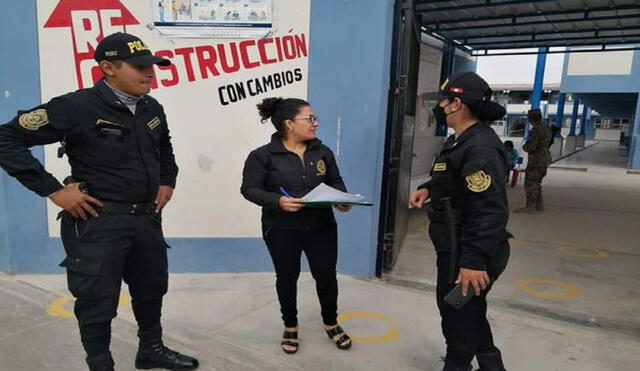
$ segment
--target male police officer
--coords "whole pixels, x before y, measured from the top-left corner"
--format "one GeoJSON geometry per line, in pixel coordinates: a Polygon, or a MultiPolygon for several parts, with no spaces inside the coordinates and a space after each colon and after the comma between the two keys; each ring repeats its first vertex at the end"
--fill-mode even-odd
{"type": "Polygon", "coordinates": [[[490,326],[486,317],[487,307],[486,297],[488,290],[505,268],[509,257],[508,234],[505,229],[507,224],[508,210],[504,180],[508,172],[506,148],[491,128],[484,123],[503,118],[506,109],[491,100],[492,91],[484,80],[472,71],[448,79],[437,92],[424,94],[423,98],[437,101],[434,114],[439,124],[445,123],[456,132],[446,141],[431,170],[431,179],[410,196],[410,205],[420,208],[429,197],[432,201],[426,206],[430,220],[429,234],[437,252],[437,303],[442,319],[442,328],[447,346],[444,371],[470,371],[472,358],[477,357],[481,371],[504,371],[500,350],[494,345],[490,326]],[[460,284],[464,295],[476,295],[459,310],[443,299],[454,287],[456,282],[460,284]]]}
{"type": "Polygon", "coordinates": [[[528,113],[528,118],[532,125],[528,138],[523,147],[524,151],[528,152],[528,159],[525,177],[526,204],[524,207],[514,210],[514,212],[525,213],[533,213],[544,210],[541,182],[547,173],[547,168],[551,162],[551,157],[550,148],[553,137],[551,128],[543,123],[541,109],[531,109],[528,113]]]}
{"type": "Polygon", "coordinates": [[[64,209],[60,214],[62,239],[67,257],[60,265],[66,268],[69,289],[76,298],[75,311],[90,371],[113,371],[114,363],[110,353],[111,321],[116,315],[122,279],[128,284],[134,313],[139,327],[139,347],[135,362],[136,367],[141,369],[160,368],[175,370],[195,370],[199,361],[166,348],[162,342],[161,314],[162,298],[167,290],[168,278],[166,245],[162,232],[160,211],[171,199],[178,171],[175,161],[165,114],[161,105],[148,95],[154,74],[154,64],[169,65],[170,61],[154,56],[141,40],[131,34],[115,33],[103,39],[95,49],[95,58],[105,76],[94,87],[63,95],[31,110],[19,112],[17,117],[0,127],[0,166],[31,190],[64,209]],[[58,142],[64,143],[74,181],[63,187],[28,151],[31,146],[58,142]]]}

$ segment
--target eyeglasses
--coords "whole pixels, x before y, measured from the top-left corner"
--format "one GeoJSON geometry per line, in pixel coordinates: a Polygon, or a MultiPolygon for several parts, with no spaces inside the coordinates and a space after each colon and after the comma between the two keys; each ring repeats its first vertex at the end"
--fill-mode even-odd
{"type": "Polygon", "coordinates": [[[303,120],[309,122],[309,123],[314,122],[319,122],[319,117],[316,115],[308,115],[310,116],[294,117],[293,120],[303,120]]]}

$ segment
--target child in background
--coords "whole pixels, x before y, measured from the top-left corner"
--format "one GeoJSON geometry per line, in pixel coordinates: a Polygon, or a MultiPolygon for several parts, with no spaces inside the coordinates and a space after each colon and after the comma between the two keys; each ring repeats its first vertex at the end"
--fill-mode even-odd
{"type": "Polygon", "coordinates": [[[514,144],[512,141],[508,140],[504,142],[504,144],[507,148],[509,169],[514,169],[517,163],[519,156],[519,152],[514,148],[514,144]]]}

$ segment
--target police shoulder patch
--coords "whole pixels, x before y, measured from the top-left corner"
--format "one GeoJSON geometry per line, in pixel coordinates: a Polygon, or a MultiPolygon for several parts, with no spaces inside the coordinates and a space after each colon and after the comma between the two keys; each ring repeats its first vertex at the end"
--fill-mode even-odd
{"type": "Polygon", "coordinates": [[[317,175],[325,175],[327,170],[326,165],[326,164],[323,159],[319,160],[318,160],[316,164],[316,168],[318,172],[317,175]]]}
{"type": "Polygon", "coordinates": [[[21,115],[18,120],[21,127],[28,130],[32,131],[36,131],[40,129],[40,128],[49,124],[47,113],[45,109],[38,109],[21,115]]]}
{"type": "Polygon", "coordinates": [[[490,187],[491,183],[491,176],[487,174],[482,170],[478,171],[465,177],[467,184],[467,188],[473,192],[478,193],[486,191],[490,187]]]}

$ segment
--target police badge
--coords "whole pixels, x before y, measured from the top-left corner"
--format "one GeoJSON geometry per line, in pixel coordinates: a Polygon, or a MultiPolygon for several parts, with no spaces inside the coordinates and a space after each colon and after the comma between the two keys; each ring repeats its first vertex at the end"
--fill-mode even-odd
{"type": "Polygon", "coordinates": [[[320,176],[325,175],[327,170],[325,162],[323,160],[319,160],[316,165],[316,168],[318,172],[317,175],[320,176]]]}
{"type": "Polygon", "coordinates": [[[31,112],[23,114],[19,117],[19,123],[22,128],[32,131],[36,131],[40,128],[49,124],[47,113],[45,109],[38,109],[31,112]]]}
{"type": "Polygon", "coordinates": [[[491,183],[491,176],[487,174],[482,170],[478,171],[465,177],[467,184],[467,188],[473,192],[478,193],[482,192],[486,190],[490,187],[491,183]]]}

